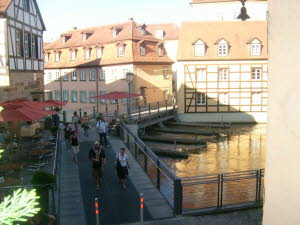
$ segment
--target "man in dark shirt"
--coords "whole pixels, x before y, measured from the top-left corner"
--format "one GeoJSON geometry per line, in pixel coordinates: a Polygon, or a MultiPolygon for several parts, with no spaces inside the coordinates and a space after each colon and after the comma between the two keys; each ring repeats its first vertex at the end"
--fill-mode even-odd
{"type": "Polygon", "coordinates": [[[103,174],[103,166],[105,166],[106,162],[105,153],[103,148],[99,146],[99,142],[97,141],[96,141],[91,149],[90,148],[89,154],[89,158],[91,162],[92,166],[92,173],[96,180],[96,187],[99,188],[101,183],[101,178],[103,174]]]}
{"type": "Polygon", "coordinates": [[[64,134],[66,146],[66,151],[67,151],[71,148],[70,143],[70,138],[72,130],[72,129],[67,122],[65,125],[64,132],[64,134]]]}

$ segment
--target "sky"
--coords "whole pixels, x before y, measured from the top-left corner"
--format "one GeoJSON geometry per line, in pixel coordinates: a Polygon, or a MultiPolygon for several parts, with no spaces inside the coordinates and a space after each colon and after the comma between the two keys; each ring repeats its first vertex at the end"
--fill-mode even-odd
{"type": "Polygon", "coordinates": [[[144,23],[148,24],[159,23],[175,23],[180,24],[181,21],[188,20],[188,16],[190,7],[189,0],[37,0],[47,31],[44,34],[44,42],[50,42],[56,40],[60,34],[72,29],[74,27],[81,28],[128,21],[128,18],[132,18],[138,23],[144,23]]]}

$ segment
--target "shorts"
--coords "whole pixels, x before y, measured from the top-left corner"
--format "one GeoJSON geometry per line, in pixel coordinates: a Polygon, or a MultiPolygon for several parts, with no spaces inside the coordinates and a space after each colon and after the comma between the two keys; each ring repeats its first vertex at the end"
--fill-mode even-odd
{"type": "Polygon", "coordinates": [[[78,154],[79,152],[79,146],[72,146],[73,155],[74,154],[78,154]]]}
{"type": "Polygon", "coordinates": [[[95,177],[102,177],[103,175],[103,167],[102,166],[100,167],[92,167],[92,175],[95,177]]]}

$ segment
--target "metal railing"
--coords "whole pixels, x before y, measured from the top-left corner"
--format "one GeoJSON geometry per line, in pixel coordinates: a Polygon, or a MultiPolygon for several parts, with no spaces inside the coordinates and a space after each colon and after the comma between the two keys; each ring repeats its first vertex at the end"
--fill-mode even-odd
{"type": "Polygon", "coordinates": [[[151,180],[152,182],[165,198],[173,209],[175,214],[197,214],[245,208],[258,207],[262,205],[264,194],[264,169],[235,172],[231,173],[213,174],[191,177],[184,177],[180,178],[161,160],[153,152],[137,135],[135,135],[125,123],[121,122],[120,127],[120,138],[134,156],[136,160],[151,180]]]}
{"type": "Polygon", "coordinates": [[[121,139],[130,151],[136,160],[143,169],[157,189],[161,192],[162,195],[173,209],[175,214],[182,214],[182,190],[181,179],[177,177],[174,173],[170,168],[166,166],[164,162],[155,155],[149,147],[145,145],[143,141],[136,135],[121,121],[120,128],[120,137],[121,139]]]}
{"type": "Polygon", "coordinates": [[[206,213],[212,211],[220,211],[244,208],[257,207],[262,205],[264,193],[264,169],[259,170],[253,170],[218,174],[206,175],[194,177],[186,177],[182,178],[183,192],[183,214],[206,213]]]}

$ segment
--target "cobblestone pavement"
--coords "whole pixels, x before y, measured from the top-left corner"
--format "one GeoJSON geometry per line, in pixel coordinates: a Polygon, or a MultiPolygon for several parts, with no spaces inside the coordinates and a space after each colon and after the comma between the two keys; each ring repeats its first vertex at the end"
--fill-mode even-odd
{"type": "MultiPolygon", "coordinates": [[[[176,218],[161,220],[145,222],[144,225],[262,225],[262,217],[263,213],[262,209],[254,209],[252,210],[236,211],[234,212],[218,214],[211,215],[195,216],[181,216],[176,218]]],[[[138,225],[141,223],[126,224],[129,225],[138,225]]]]}

